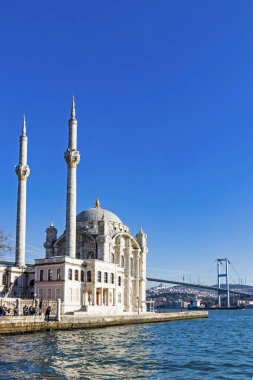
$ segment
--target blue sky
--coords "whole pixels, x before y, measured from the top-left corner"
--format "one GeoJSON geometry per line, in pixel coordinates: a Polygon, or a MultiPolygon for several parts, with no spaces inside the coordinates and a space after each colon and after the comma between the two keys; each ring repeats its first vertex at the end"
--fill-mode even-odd
{"type": "Polygon", "coordinates": [[[198,268],[199,274],[219,257],[229,257],[240,276],[253,285],[253,151],[252,147],[253,133],[253,5],[252,1],[142,1],[48,1],[5,1],[1,6],[0,43],[1,182],[0,191],[0,224],[15,238],[17,179],[13,168],[17,163],[22,114],[26,113],[29,142],[28,158],[31,172],[28,182],[27,217],[27,236],[29,259],[42,256],[45,229],[52,219],[61,234],[65,224],[66,168],[63,156],[67,146],[67,122],[70,114],[71,96],[75,94],[78,120],[78,147],[81,154],[81,161],[78,167],[78,211],[92,207],[97,196],[101,198],[101,206],[115,212],[130,228],[134,235],[141,225],[149,237],[148,267],[183,274],[198,268]]]}

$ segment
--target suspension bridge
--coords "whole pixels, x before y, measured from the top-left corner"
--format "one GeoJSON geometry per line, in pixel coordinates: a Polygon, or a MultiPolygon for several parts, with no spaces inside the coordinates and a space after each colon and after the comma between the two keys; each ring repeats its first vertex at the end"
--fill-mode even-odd
{"type": "MultiPolygon", "coordinates": [[[[217,285],[207,285],[199,283],[199,273],[198,276],[198,282],[196,283],[189,281],[185,281],[185,275],[183,275],[183,279],[182,281],[166,278],[158,276],[147,276],[147,281],[152,282],[182,286],[190,288],[195,288],[205,290],[216,291],[218,295],[218,306],[221,307],[221,300],[222,294],[226,294],[226,305],[229,309],[230,305],[230,296],[231,294],[239,296],[243,298],[253,298],[253,291],[244,291],[232,289],[231,288],[232,283],[236,284],[236,280],[233,280],[231,285],[231,277],[229,274],[229,267],[232,267],[237,277],[238,275],[237,285],[242,285],[242,281],[235,269],[228,258],[217,258],[216,261],[216,275],[217,285]],[[221,281],[224,277],[225,281],[223,285],[221,281]]],[[[245,283],[246,286],[246,280],[245,283]]]]}

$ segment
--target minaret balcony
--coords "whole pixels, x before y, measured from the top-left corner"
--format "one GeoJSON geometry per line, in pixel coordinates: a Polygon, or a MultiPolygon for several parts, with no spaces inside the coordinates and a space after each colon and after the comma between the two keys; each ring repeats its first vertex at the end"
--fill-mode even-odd
{"type": "Polygon", "coordinates": [[[67,150],[64,155],[65,160],[68,166],[68,167],[75,168],[80,161],[80,155],[78,151],[77,150],[73,150],[67,149],[67,150]]]}
{"type": "Polygon", "coordinates": [[[30,173],[30,169],[28,165],[19,164],[15,167],[15,171],[17,175],[20,180],[26,180],[28,177],[30,173]]]}

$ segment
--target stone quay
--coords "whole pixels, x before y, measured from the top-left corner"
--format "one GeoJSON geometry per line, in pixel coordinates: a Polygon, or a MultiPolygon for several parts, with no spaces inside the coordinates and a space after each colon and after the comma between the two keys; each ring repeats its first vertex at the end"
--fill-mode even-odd
{"type": "Polygon", "coordinates": [[[110,316],[94,316],[62,315],[60,321],[56,321],[54,316],[51,317],[49,322],[45,321],[44,316],[21,316],[15,317],[9,316],[0,318],[0,334],[10,334],[31,333],[41,331],[66,330],[79,329],[102,328],[112,326],[135,324],[154,323],[158,323],[174,321],[179,321],[191,319],[208,318],[208,312],[204,311],[186,311],[184,312],[150,313],[132,315],[110,316]]]}

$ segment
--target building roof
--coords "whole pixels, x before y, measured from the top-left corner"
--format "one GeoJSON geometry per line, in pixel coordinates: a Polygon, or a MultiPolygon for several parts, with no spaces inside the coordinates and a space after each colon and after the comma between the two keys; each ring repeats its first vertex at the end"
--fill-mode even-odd
{"type": "Polygon", "coordinates": [[[98,221],[102,220],[102,219],[109,222],[114,222],[123,224],[121,220],[113,212],[103,209],[100,207],[94,207],[96,208],[91,208],[83,211],[78,214],[77,217],[77,222],[81,222],[98,221]]]}

